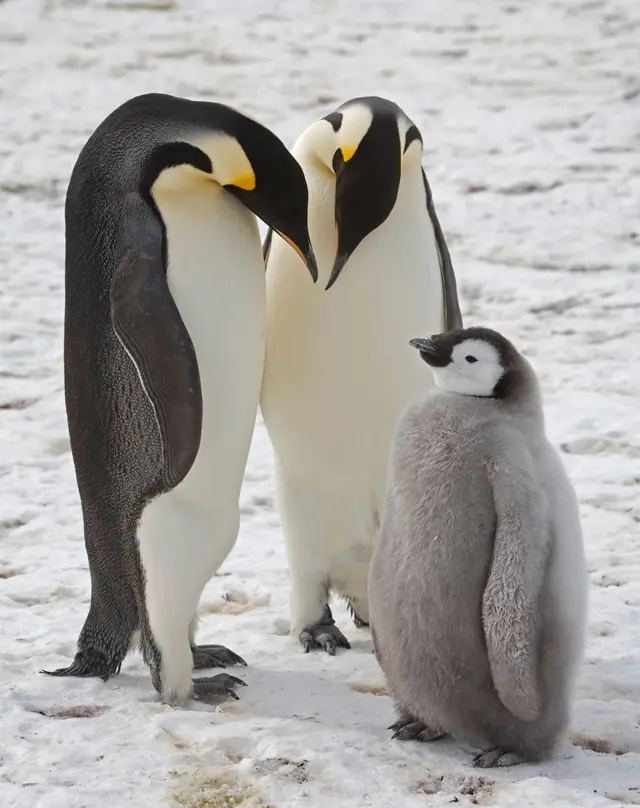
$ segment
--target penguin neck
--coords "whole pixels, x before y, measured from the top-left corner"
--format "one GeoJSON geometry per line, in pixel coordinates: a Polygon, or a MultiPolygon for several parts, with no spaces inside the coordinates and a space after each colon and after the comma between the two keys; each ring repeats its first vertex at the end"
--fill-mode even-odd
{"type": "Polygon", "coordinates": [[[521,365],[513,375],[508,385],[506,395],[498,400],[501,406],[509,416],[513,418],[526,438],[530,440],[533,448],[545,431],[545,425],[542,396],[539,384],[533,368],[524,357],[520,357],[521,365]]]}
{"type": "Polygon", "coordinates": [[[522,434],[531,449],[534,453],[545,433],[545,423],[542,398],[538,382],[531,368],[527,365],[522,376],[506,396],[475,395],[450,391],[436,386],[429,394],[445,397],[454,402],[466,418],[473,418],[479,414],[483,417],[498,413],[499,417],[508,419],[516,430],[522,434]]]}
{"type": "Polygon", "coordinates": [[[502,414],[509,419],[524,437],[532,451],[536,450],[545,433],[545,422],[541,392],[537,380],[533,374],[528,368],[516,387],[504,399],[499,397],[488,399],[494,403],[502,414]]]}
{"type": "Polygon", "coordinates": [[[238,493],[257,409],[263,362],[265,322],[265,277],[259,233],[255,217],[240,202],[214,182],[189,181],[191,175],[175,173],[154,186],[151,192],[166,230],[168,286],[195,348],[202,390],[203,416],[201,446],[192,470],[182,484],[190,497],[205,505],[212,502],[212,490],[223,496],[234,496],[238,493]],[[226,458],[225,463],[215,462],[216,456],[226,458]]]}
{"type": "Polygon", "coordinates": [[[295,146],[292,153],[299,162],[305,175],[309,196],[309,232],[319,270],[318,287],[324,289],[329,279],[335,258],[337,243],[337,234],[335,216],[336,177],[317,157],[303,150],[296,154],[295,146]]]}
{"type": "MultiPolygon", "coordinates": [[[[402,172],[395,206],[384,223],[365,237],[351,255],[336,285],[344,287],[344,279],[348,275],[359,276],[357,264],[369,264],[369,270],[360,280],[375,286],[372,269],[372,264],[384,268],[390,279],[402,275],[395,268],[402,263],[402,255],[405,248],[412,250],[417,232],[422,233],[422,237],[427,238],[429,224],[423,179],[420,167],[410,166],[402,172]],[[386,257],[380,249],[387,251],[386,257]]],[[[316,156],[305,149],[305,143],[293,145],[292,153],[303,169],[309,192],[309,230],[319,269],[318,289],[324,289],[330,277],[337,250],[337,233],[335,217],[336,178],[332,171],[316,156]]],[[[430,288],[436,288],[440,281],[439,262],[435,253],[432,261],[425,259],[425,266],[437,268],[437,276],[429,280],[430,288]]],[[[425,244],[414,253],[428,256],[429,247],[425,244]]]]}

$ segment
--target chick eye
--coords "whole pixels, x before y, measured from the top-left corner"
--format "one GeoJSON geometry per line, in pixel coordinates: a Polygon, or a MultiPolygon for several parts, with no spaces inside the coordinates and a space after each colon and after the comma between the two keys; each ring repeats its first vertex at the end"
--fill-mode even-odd
{"type": "Polygon", "coordinates": [[[465,357],[465,358],[468,363],[473,363],[478,361],[477,358],[471,355],[469,355],[465,357]]]}

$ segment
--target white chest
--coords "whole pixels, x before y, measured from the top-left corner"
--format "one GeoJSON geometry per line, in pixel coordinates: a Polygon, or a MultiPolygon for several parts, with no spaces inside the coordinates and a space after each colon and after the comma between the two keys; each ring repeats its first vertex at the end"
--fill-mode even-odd
{"type": "Polygon", "coordinates": [[[191,471],[180,487],[185,495],[210,502],[214,491],[239,491],[256,415],[264,358],[265,316],[265,277],[259,234],[255,217],[234,198],[215,184],[204,182],[184,190],[160,190],[155,196],[167,231],[168,285],[194,345],[198,362],[203,400],[203,420],[200,450],[191,471]]]}

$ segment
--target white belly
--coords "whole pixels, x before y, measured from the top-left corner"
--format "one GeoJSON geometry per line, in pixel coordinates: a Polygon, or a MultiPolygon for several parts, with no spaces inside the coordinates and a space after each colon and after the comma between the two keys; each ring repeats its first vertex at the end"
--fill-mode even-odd
{"type": "Polygon", "coordinates": [[[195,347],[202,389],[203,417],[200,449],[189,473],[174,493],[188,503],[208,511],[232,500],[237,504],[257,412],[264,357],[265,319],[265,275],[258,229],[254,216],[232,196],[212,182],[200,184],[187,195],[158,194],[157,201],[167,229],[168,255],[168,285],[195,347]]]}
{"type": "Polygon", "coordinates": [[[387,221],[360,244],[333,287],[325,291],[335,252],[334,193],[308,177],[310,188],[310,232],[319,267],[319,282],[311,285],[298,256],[275,236],[267,271],[267,342],[261,408],[276,453],[283,468],[326,478],[338,486],[357,476],[361,481],[377,480],[374,489],[384,484],[388,452],[396,420],[409,399],[431,385],[431,373],[408,343],[411,338],[443,331],[443,296],[436,244],[426,208],[422,177],[404,177],[396,206],[387,221]]]}

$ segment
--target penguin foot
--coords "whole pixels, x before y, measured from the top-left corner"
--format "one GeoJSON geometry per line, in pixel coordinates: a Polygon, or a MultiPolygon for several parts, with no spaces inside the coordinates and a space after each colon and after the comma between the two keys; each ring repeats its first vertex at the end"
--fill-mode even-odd
{"type": "Polygon", "coordinates": [[[91,647],[77,652],[73,662],[66,668],[61,668],[51,671],[43,670],[39,672],[47,675],[59,677],[69,676],[86,678],[91,677],[99,677],[105,682],[113,675],[119,675],[124,655],[110,656],[91,647]]]}
{"type": "Polygon", "coordinates": [[[225,673],[210,677],[199,678],[193,680],[193,698],[210,704],[216,704],[229,699],[239,700],[239,696],[234,692],[234,688],[240,686],[247,686],[244,681],[236,677],[225,673]]]}
{"type": "Polygon", "coordinates": [[[412,740],[420,742],[430,742],[445,737],[445,733],[432,729],[423,722],[410,717],[400,719],[393,724],[388,729],[393,731],[392,740],[402,740],[400,741],[412,740]]]}
{"type": "Polygon", "coordinates": [[[322,619],[316,624],[306,627],[299,633],[298,638],[306,653],[308,653],[313,648],[321,648],[326,651],[329,655],[335,655],[337,647],[341,647],[345,649],[350,649],[351,645],[347,639],[335,625],[330,608],[327,604],[324,608],[324,614],[322,619]]]}
{"type": "Polygon", "coordinates": [[[501,748],[494,748],[475,755],[472,761],[473,766],[479,768],[506,767],[519,764],[524,763],[524,759],[515,753],[506,750],[501,748]]]}
{"type": "Polygon", "coordinates": [[[192,646],[193,664],[195,670],[218,667],[224,668],[228,666],[238,665],[247,666],[246,661],[237,654],[223,646],[214,644],[206,645],[192,646]]]}

